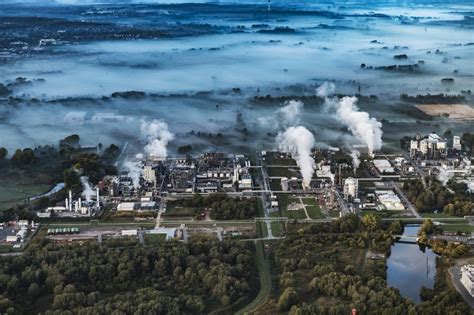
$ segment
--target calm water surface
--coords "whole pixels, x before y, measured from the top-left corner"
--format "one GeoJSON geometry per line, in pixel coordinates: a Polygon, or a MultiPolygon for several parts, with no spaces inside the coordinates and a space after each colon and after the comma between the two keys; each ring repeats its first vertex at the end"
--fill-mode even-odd
{"type": "MultiPolygon", "coordinates": [[[[422,286],[433,288],[436,271],[435,261],[436,255],[428,248],[423,252],[417,244],[409,244],[396,242],[392,247],[391,254],[387,262],[387,279],[388,285],[399,289],[402,296],[410,299],[417,303],[422,302],[419,295],[422,286]]],[[[419,228],[419,225],[406,225],[403,235],[410,236],[415,236],[419,228]]],[[[402,237],[401,241],[405,240],[402,237]]]]}

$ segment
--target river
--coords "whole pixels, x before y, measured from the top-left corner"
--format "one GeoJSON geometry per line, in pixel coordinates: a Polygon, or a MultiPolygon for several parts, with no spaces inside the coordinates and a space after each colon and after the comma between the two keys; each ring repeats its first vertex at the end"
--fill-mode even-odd
{"type": "MultiPolygon", "coordinates": [[[[431,249],[426,248],[423,252],[417,244],[411,244],[396,242],[391,249],[391,254],[387,262],[387,279],[388,285],[399,289],[402,296],[410,299],[417,303],[421,303],[420,292],[422,286],[433,288],[436,271],[436,255],[431,249]]],[[[416,236],[420,225],[406,225],[404,231],[404,236],[416,236]]],[[[414,240],[405,239],[409,242],[414,240]]],[[[402,237],[401,241],[405,240],[402,237]]]]}

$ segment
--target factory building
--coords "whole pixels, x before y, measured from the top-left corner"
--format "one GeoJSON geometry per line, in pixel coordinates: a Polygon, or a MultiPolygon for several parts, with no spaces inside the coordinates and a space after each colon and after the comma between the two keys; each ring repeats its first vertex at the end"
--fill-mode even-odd
{"type": "Polygon", "coordinates": [[[143,179],[147,182],[151,184],[156,185],[156,181],[157,181],[155,168],[151,165],[145,165],[143,168],[143,179]]]}
{"type": "Polygon", "coordinates": [[[461,267],[461,282],[465,288],[471,296],[472,297],[474,297],[474,265],[465,265],[461,267]]]}
{"type": "Polygon", "coordinates": [[[391,190],[375,190],[375,195],[380,203],[382,207],[382,210],[394,210],[401,211],[405,210],[405,208],[399,197],[396,194],[396,193],[391,190]]]}
{"type": "Polygon", "coordinates": [[[459,136],[453,136],[453,150],[460,151],[462,150],[461,139],[459,136]]]}
{"type": "Polygon", "coordinates": [[[344,190],[343,188],[344,193],[344,197],[346,201],[350,202],[358,198],[358,180],[355,178],[350,177],[345,180],[344,185],[344,190]]]}
{"type": "Polygon", "coordinates": [[[415,157],[420,154],[425,157],[432,158],[437,158],[446,154],[447,148],[447,143],[446,139],[443,139],[438,135],[434,133],[430,133],[427,138],[422,139],[421,140],[419,134],[415,140],[411,140],[410,145],[410,156],[415,157]]]}

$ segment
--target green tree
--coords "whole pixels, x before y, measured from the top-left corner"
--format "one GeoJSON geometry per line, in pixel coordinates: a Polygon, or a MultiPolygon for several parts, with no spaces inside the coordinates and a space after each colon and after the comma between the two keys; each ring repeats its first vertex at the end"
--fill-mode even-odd
{"type": "Polygon", "coordinates": [[[6,158],[8,154],[8,150],[6,148],[2,147],[0,147],[0,160],[2,160],[6,158]]]}
{"type": "Polygon", "coordinates": [[[277,306],[280,311],[288,311],[294,305],[298,303],[298,295],[294,287],[287,287],[281,295],[278,300],[277,306]]]}

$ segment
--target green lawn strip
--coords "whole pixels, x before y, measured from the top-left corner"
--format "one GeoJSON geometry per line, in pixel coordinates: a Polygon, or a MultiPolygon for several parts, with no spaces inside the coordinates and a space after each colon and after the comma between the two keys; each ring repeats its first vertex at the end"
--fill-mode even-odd
{"type": "Polygon", "coordinates": [[[144,234],[144,236],[145,244],[150,245],[154,244],[158,244],[158,243],[166,240],[166,236],[168,236],[164,233],[156,234],[146,233],[148,234],[144,234]]]}
{"type": "Polygon", "coordinates": [[[302,198],[302,200],[305,205],[316,206],[317,206],[317,204],[315,198],[302,198]]]}
{"type": "Polygon", "coordinates": [[[272,232],[273,236],[277,237],[282,236],[283,232],[283,223],[281,222],[272,222],[271,224],[272,232]]]}
{"type": "Polygon", "coordinates": [[[324,218],[324,216],[321,212],[321,208],[320,207],[315,205],[316,206],[306,206],[306,210],[308,214],[308,216],[312,219],[319,219],[324,218]]]}

